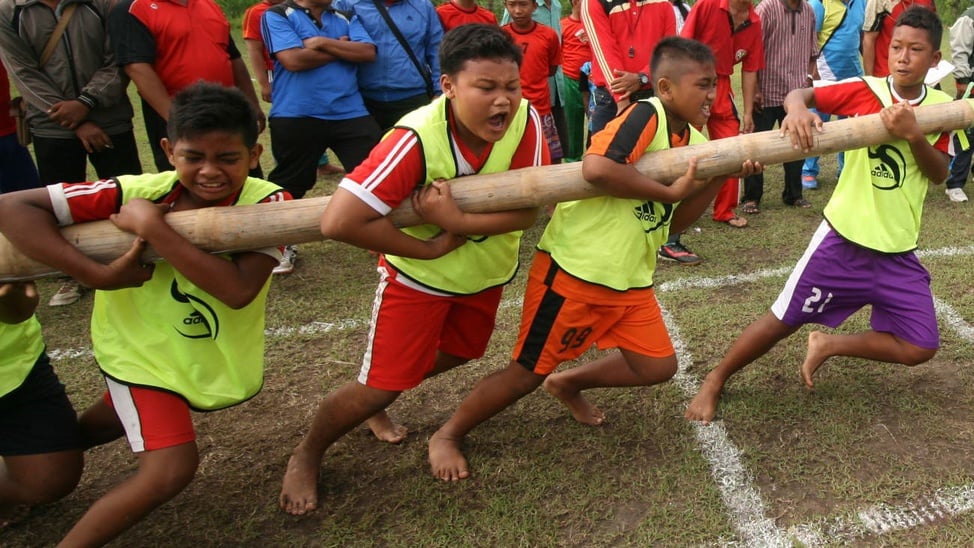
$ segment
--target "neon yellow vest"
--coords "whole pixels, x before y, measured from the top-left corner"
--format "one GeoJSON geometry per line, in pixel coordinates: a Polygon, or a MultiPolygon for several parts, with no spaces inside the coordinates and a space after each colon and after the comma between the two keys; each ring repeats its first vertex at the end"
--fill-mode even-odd
{"type": "MultiPolygon", "coordinates": [[[[916,249],[925,197],[930,181],[921,172],[907,142],[898,140],[885,144],[845,152],[845,165],[833,194],[824,210],[824,215],[834,230],[844,238],[861,246],[885,253],[900,253],[916,249]]],[[[864,81],[884,106],[893,105],[893,98],[886,78],[863,77],[864,81]]],[[[920,105],[944,103],[953,100],[945,93],[927,87],[920,105]]],[[[936,133],[925,136],[930,144],[936,143],[940,135],[936,133]]]]}
{"type": "MultiPolygon", "coordinates": [[[[387,255],[386,260],[407,277],[429,288],[452,294],[474,294],[489,288],[505,284],[514,276],[518,266],[518,248],[522,230],[491,236],[469,236],[466,243],[448,254],[433,260],[425,260],[387,255]]],[[[426,177],[422,184],[427,185],[437,179],[454,179],[457,175],[457,165],[451,140],[447,117],[448,100],[442,96],[430,104],[405,115],[396,126],[412,130],[417,135],[426,167],[426,177]]],[[[529,103],[523,99],[510,126],[502,139],[494,144],[487,160],[478,173],[496,173],[509,170],[512,158],[520,143],[529,122],[529,103]]],[[[402,229],[405,233],[425,241],[441,231],[437,225],[426,224],[402,229]]]]}
{"type": "MultiPolygon", "coordinates": [[[[151,279],[140,287],[96,292],[92,315],[91,327],[94,353],[103,373],[125,384],[154,387],[175,393],[185,398],[195,410],[214,410],[237,404],[257,394],[262,387],[263,370],[265,303],[270,281],[266,282],[257,297],[239,311],[230,308],[192,283],[166,262],[158,262],[151,279]]],[[[135,197],[158,201],[170,193],[179,183],[174,172],[119,177],[124,204],[135,197]]],[[[280,189],[277,185],[255,178],[247,178],[236,204],[256,204],[280,189]]]]}
{"type": "Polygon", "coordinates": [[[4,396],[20,386],[29,374],[37,360],[44,351],[44,343],[42,337],[41,326],[35,315],[18,324],[0,323],[0,397],[4,396]]]}
{"type": "MultiPolygon", "coordinates": [[[[658,249],[667,240],[672,214],[676,204],[601,196],[582,200],[559,203],[538,244],[538,248],[549,253],[562,269],[576,277],[591,283],[621,291],[652,286],[658,249]]],[[[657,113],[658,126],[656,134],[646,150],[653,151],[670,149],[670,136],[665,111],[660,101],[656,97],[643,101],[652,105],[657,113]]],[[[705,142],[706,138],[691,126],[689,144],[705,142]]]]}

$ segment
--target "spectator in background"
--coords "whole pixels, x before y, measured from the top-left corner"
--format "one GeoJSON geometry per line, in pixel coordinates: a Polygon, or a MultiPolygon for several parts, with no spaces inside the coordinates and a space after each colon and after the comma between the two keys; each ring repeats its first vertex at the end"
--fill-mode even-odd
{"type": "MultiPolygon", "coordinates": [[[[814,72],[810,73],[814,80],[837,81],[864,75],[859,53],[861,42],[860,30],[865,16],[865,0],[807,0],[815,15],[819,54],[814,72]]],[[[807,189],[817,189],[819,170],[818,157],[808,157],[805,161],[802,171],[802,186],[807,189]]],[[[841,172],[844,164],[844,153],[840,152],[838,156],[838,170],[836,180],[841,172]]],[[[819,114],[823,121],[828,121],[829,115],[819,114]]]]}
{"type": "Polygon", "coordinates": [[[436,7],[437,14],[442,24],[444,33],[460,25],[474,23],[497,25],[497,19],[493,12],[478,5],[475,0],[449,0],[436,7]]]}
{"type": "Polygon", "coordinates": [[[549,151],[551,163],[559,163],[563,156],[562,147],[552,112],[551,93],[548,85],[550,76],[554,75],[561,63],[561,50],[559,37],[553,29],[533,20],[531,15],[536,8],[535,0],[505,0],[505,7],[512,21],[502,27],[522,50],[523,58],[519,71],[522,94],[536,110],[541,119],[542,127],[549,151]]]}
{"type": "MultiPolygon", "coordinates": [[[[267,178],[284,188],[297,200],[315,185],[318,160],[329,146],[333,149],[344,167],[350,172],[365,159],[380,137],[379,129],[367,110],[358,89],[356,74],[360,66],[376,58],[376,47],[358,19],[329,8],[332,0],[291,0],[270,8],[263,17],[262,32],[264,42],[274,61],[270,131],[272,150],[276,165],[267,178]]],[[[297,252],[295,246],[286,246],[282,260],[274,272],[283,275],[293,270],[297,252]]]]}
{"type": "Polygon", "coordinates": [[[572,13],[561,20],[562,34],[562,64],[564,79],[564,107],[568,139],[562,143],[566,161],[572,162],[581,160],[585,150],[586,104],[583,100],[581,77],[581,68],[584,63],[592,61],[592,53],[587,34],[581,20],[581,0],[572,0],[572,13]]]}
{"type": "MultiPolygon", "coordinates": [[[[951,52],[954,66],[953,74],[956,88],[955,97],[959,99],[972,96],[971,91],[974,80],[974,6],[963,12],[956,20],[949,30],[951,52]]],[[[974,147],[969,147],[965,150],[955,140],[955,147],[956,155],[952,158],[950,166],[950,175],[945,183],[947,196],[951,202],[965,202],[969,199],[963,189],[971,172],[972,156],[974,152],[974,147]]],[[[969,139],[974,138],[974,132],[969,128],[967,132],[969,139]]]]}
{"type": "MultiPolygon", "coordinates": [[[[430,102],[433,97],[440,94],[440,74],[438,52],[443,35],[443,27],[435,9],[429,0],[395,0],[377,3],[373,0],[337,0],[335,9],[349,11],[359,18],[362,25],[375,44],[376,54],[374,61],[360,65],[358,72],[358,86],[367,108],[384,132],[394,126],[403,115],[430,102]],[[405,46],[401,43],[383,15],[383,10],[405,40],[405,46]]],[[[346,171],[351,172],[353,167],[345,165],[346,171]]]]}
{"type": "MultiPolygon", "coordinates": [[[[783,106],[785,97],[792,90],[811,86],[818,50],[815,28],[815,16],[812,9],[805,0],[768,0],[760,3],[755,10],[761,21],[765,66],[758,73],[758,90],[753,108],[755,114],[754,131],[764,131],[772,129],[776,123],[780,124],[786,113],[783,106]]],[[[801,172],[804,160],[784,162],[784,177],[782,199],[785,205],[801,208],[811,208],[811,203],[803,198],[801,172]]],[[[764,188],[764,177],[763,172],[747,177],[744,182],[745,189],[740,211],[746,214],[758,214],[764,188]]]]}
{"type": "Polygon", "coordinates": [[[9,115],[11,101],[9,80],[4,65],[0,61],[0,194],[20,190],[40,187],[40,183],[37,171],[28,149],[19,143],[16,131],[16,120],[9,115]]]}
{"type": "MultiPolygon", "coordinates": [[[[87,165],[90,160],[99,178],[142,173],[132,125],[133,111],[126,92],[128,79],[115,62],[104,20],[112,5],[111,0],[89,0],[70,2],[57,0],[26,2],[0,0],[0,55],[27,106],[27,116],[42,185],[87,181],[87,165]],[[66,25],[45,59],[41,59],[61,18],[68,18],[66,25]]],[[[48,303],[51,307],[69,305],[80,299],[83,289],[75,280],[65,279],[48,303]]]]}
{"type": "MultiPolygon", "coordinates": [[[[565,102],[564,77],[562,69],[559,64],[555,74],[549,77],[548,85],[550,92],[550,103],[554,121],[557,128],[560,143],[567,143],[569,139],[565,112],[564,108],[565,102]]],[[[536,8],[532,15],[533,20],[554,30],[560,41],[562,32],[561,23],[561,0],[535,0],[536,8]]],[[[511,22],[510,14],[505,8],[500,25],[506,25],[511,22]]]]}
{"type": "MultiPolygon", "coordinates": [[[[265,46],[261,32],[261,24],[264,13],[271,7],[285,0],[262,0],[245,11],[242,22],[242,34],[247,51],[249,63],[259,87],[260,97],[266,102],[270,103],[272,99],[273,62],[265,46]]],[[[331,175],[343,173],[345,171],[330,164],[326,153],[319,158],[317,171],[319,175],[331,175]]]]}
{"type": "MultiPolygon", "coordinates": [[[[119,0],[108,16],[108,27],[112,40],[116,61],[135,84],[142,99],[143,118],[156,169],[160,172],[173,169],[161,146],[161,139],[165,137],[172,97],[179,91],[200,80],[218,83],[225,86],[239,88],[252,103],[257,113],[259,130],[263,131],[266,121],[246,66],[230,35],[230,25],[219,6],[212,0],[119,0]]],[[[259,165],[250,171],[252,176],[262,176],[259,165]]]]}
{"type": "MultiPolygon", "coordinates": [[[[750,0],[699,0],[692,8],[681,33],[684,37],[696,39],[705,43],[714,51],[717,61],[716,70],[718,75],[717,94],[707,125],[709,139],[714,140],[754,131],[753,108],[757,90],[757,71],[764,68],[764,53],[761,22],[750,0]],[[738,117],[730,80],[736,63],[742,63],[741,76],[741,87],[743,98],[743,115],[738,117]]],[[[747,220],[735,214],[734,210],[739,201],[739,179],[729,177],[714,201],[713,220],[741,229],[747,225],[747,220]]]]}
{"type": "Polygon", "coordinates": [[[864,20],[862,28],[862,58],[864,71],[866,75],[878,76],[882,77],[890,74],[888,62],[889,49],[894,26],[896,21],[905,10],[915,5],[936,11],[934,0],[866,0],[864,20]]]}
{"type": "Polygon", "coordinates": [[[651,53],[661,38],[676,34],[676,26],[672,8],[668,2],[633,3],[629,0],[581,0],[581,16],[593,53],[593,67],[590,79],[596,88],[594,94],[595,109],[592,116],[591,127],[592,133],[598,132],[614,117],[633,101],[652,96],[651,76],[649,64],[651,53]]]}

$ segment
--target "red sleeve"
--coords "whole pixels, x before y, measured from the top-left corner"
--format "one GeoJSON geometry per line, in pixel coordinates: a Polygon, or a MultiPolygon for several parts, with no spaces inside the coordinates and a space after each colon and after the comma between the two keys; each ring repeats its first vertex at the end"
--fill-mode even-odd
{"type": "Polygon", "coordinates": [[[540,117],[534,107],[530,107],[527,127],[519,145],[512,158],[510,168],[514,169],[544,165],[551,165],[550,152],[543,133],[540,117]]]}
{"type": "MultiPolygon", "coordinates": [[[[609,17],[603,8],[600,0],[581,0],[581,16],[591,46],[593,62],[591,80],[598,87],[607,87],[608,81],[612,79],[612,67],[620,67],[624,66],[622,55],[616,42],[612,40],[613,34],[609,21],[609,17]]],[[[620,97],[614,97],[617,102],[620,97]]]]}
{"type": "Polygon", "coordinates": [[[261,20],[264,10],[258,9],[259,4],[247,9],[244,15],[242,26],[242,37],[246,40],[255,40],[263,42],[261,31],[261,20]]]}
{"type": "Polygon", "coordinates": [[[765,68],[765,60],[763,46],[763,35],[762,26],[760,20],[755,17],[752,20],[752,25],[746,30],[741,33],[742,42],[738,44],[735,39],[735,50],[744,49],[747,53],[742,62],[742,70],[749,72],[756,72],[765,68]]]}
{"type": "Polygon", "coordinates": [[[951,155],[951,140],[952,142],[950,131],[945,133],[941,133],[939,138],[932,146],[945,154],[951,155]]]}
{"type": "Polygon", "coordinates": [[[849,79],[832,84],[816,86],[814,90],[816,109],[824,113],[846,116],[856,116],[877,113],[883,106],[869,88],[867,84],[860,79],[849,79]]]}
{"type": "Polygon", "coordinates": [[[107,179],[99,181],[78,183],[62,183],[58,185],[52,185],[48,188],[59,224],[81,223],[107,219],[112,214],[117,213],[121,205],[122,195],[122,190],[115,179],[107,179]],[[66,206],[66,210],[61,209],[66,206]]]}
{"type": "Polygon", "coordinates": [[[425,183],[424,161],[421,154],[418,137],[413,131],[401,128],[396,128],[373,148],[368,158],[357,167],[341,181],[340,187],[350,191],[383,215],[396,208],[419,186],[425,183]]]}

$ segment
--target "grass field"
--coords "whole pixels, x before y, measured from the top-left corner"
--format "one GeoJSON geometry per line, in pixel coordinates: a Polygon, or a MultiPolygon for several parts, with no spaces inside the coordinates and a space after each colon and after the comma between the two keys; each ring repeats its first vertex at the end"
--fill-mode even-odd
{"type": "MultiPolygon", "coordinates": [[[[815,207],[802,211],[780,205],[781,167],[768,169],[763,209],[743,231],[713,223],[706,214],[683,240],[706,260],[693,269],[661,264],[656,289],[681,360],[675,381],[654,388],[593,390],[589,397],[608,414],[607,424],[595,429],[575,423],[556,400],[540,390],[474,431],[466,445],[474,475],[469,481],[446,485],[430,478],[425,443],[479,377],[505,364],[515,337],[526,267],[545,220],[524,236],[521,271],[506,292],[486,358],[443,375],[402,396],[389,411],[412,431],[404,444],[379,443],[362,428],[331,448],[322,465],[320,510],[298,519],[276,509],[280,482],[290,450],[306,430],[319,397],[357,375],[376,279],[373,256],[335,241],[302,245],[295,273],[275,279],[269,301],[266,383],[261,395],[242,405],[218,413],[194,415],[202,461],[196,479],[183,493],[122,536],[116,546],[700,546],[723,545],[776,546],[852,544],[874,546],[957,546],[974,544],[974,435],[971,361],[974,357],[974,294],[970,282],[974,261],[974,205],[948,203],[941,186],[931,187],[920,245],[923,262],[931,272],[940,320],[942,349],[932,361],[913,369],[850,359],[830,360],[819,373],[815,392],[805,391],[798,375],[807,327],[730,381],[714,424],[704,427],[686,422],[681,414],[704,373],[712,367],[741,330],[769,307],[818,222],[834,184],[835,159],[823,159],[822,189],[805,194],[815,207]]],[[[2,546],[53,546],[90,505],[135,468],[135,460],[124,441],[90,450],[80,487],[64,501],[36,508],[25,523],[0,533],[2,546]]],[[[79,411],[98,398],[105,387],[90,352],[87,327],[91,294],[73,307],[38,309],[53,361],[79,411]]],[[[846,333],[868,328],[868,311],[862,311],[837,331],[846,333]]],[[[57,289],[53,281],[40,281],[43,302],[57,289]]],[[[314,195],[331,193],[337,180],[322,180],[314,195]]]]}

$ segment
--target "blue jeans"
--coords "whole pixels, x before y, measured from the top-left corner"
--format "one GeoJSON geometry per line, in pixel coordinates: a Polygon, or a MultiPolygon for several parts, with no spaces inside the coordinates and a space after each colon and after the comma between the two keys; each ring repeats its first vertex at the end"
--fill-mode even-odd
{"type": "MultiPolygon", "coordinates": [[[[962,150],[958,138],[953,136],[956,155],[951,159],[950,166],[950,175],[945,184],[948,189],[955,188],[963,188],[971,171],[972,157],[974,154],[974,146],[969,147],[967,150],[962,150]]],[[[970,128],[966,131],[969,140],[974,139],[974,132],[970,128]]]]}

